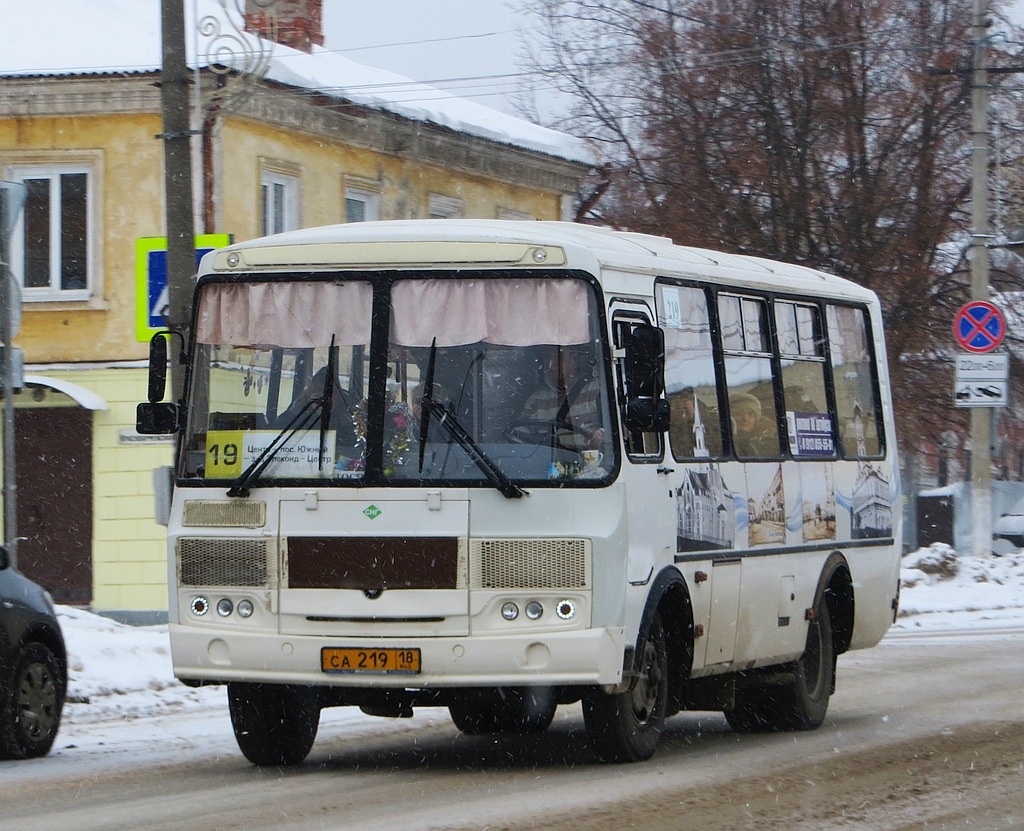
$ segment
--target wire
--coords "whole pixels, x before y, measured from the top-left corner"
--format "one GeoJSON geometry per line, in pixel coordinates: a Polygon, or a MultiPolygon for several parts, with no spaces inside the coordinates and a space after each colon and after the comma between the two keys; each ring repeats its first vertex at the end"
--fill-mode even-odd
{"type": "Polygon", "coordinates": [[[422,45],[446,42],[470,40],[518,33],[524,30],[507,30],[466,35],[426,39],[411,41],[393,42],[374,45],[320,50],[325,52],[344,53],[364,51],[389,48],[422,45]]]}

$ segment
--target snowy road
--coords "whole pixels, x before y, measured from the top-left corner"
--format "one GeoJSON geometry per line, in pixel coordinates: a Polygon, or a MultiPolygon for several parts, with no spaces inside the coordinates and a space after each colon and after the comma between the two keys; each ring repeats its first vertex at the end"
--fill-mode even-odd
{"type": "Polygon", "coordinates": [[[239,755],[231,734],[222,690],[204,689],[180,713],[68,727],[54,754],[45,759],[0,766],[0,812],[5,826],[23,831],[153,829],[304,829],[553,828],[620,829],[634,824],[640,811],[646,829],[825,828],[919,829],[970,816],[973,828],[1024,828],[1024,703],[1024,631],[1019,614],[1004,620],[965,618],[959,629],[942,631],[924,625],[900,627],[877,648],[841,657],[838,688],[825,727],[812,733],[753,736],[732,734],[720,714],[681,714],[670,720],[664,740],[651,762],[623,767],[599,764],[587,746],[579,706],[562,708],[552,728],[538,739],[467,737],[458,733],[443,710],[420,710],[412,720],[377,720],[348,710],[325,711],[321,733],[306,764],[288,771],[255,769],[239,755]]]}

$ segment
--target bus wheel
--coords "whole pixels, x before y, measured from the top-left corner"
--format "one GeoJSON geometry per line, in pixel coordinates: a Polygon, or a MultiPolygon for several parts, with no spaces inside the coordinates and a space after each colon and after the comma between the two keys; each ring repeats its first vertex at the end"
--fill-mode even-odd
{"type": "Polygon", "coordinates": [[[739,732],[762,732],[816,729],[824,721],[834,681],[835,663],[830,615],[827,604],[823,601],[809,625],[806,648],[801,658],[786,667],[788,679],[784,684],[761,684],[737,689],[734,708],[724,712],[730,727],[739,732]]]}
{"type": "Polygon", "coordinates": [[[468,735],[484,735],[500,733],[520,733],[543,732],[550,724],[558,707],[554,689],[549,687],[525,687],[521,688],[501,688],[485,698],[472,696],[449,704],[449,711],[453,722],[460,731],[468,735]]]}
{"type": "Polygon", "coordinates": [[[255,683],[230,682],[228,686],[229,713],[237,743],[244,756],[254,764],[262,766],[277,766],[297,764],[306,758],[316,738],[320,717],[320,704],[317,690],[309,687],[255,683]]]}
{"type": "Polygon", "coordinates": [[[608,762],[632,762],[646,760],[653,755],[665,723],[668,695],[668,660],[666,639],[660,615],[656,615],[643,648],[641,663],[637,677],[628,692],[610,694],[595,690],[583,698],[583,711],[588,735],[599,757],[608,762]]]}

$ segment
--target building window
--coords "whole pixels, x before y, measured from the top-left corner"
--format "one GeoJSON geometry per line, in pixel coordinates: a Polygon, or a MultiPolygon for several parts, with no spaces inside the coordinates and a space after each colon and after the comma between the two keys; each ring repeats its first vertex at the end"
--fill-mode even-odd
{"type": "Polygon", "coordinates": [[[299,228],[298,211],[298,180],[296,176],[274,171],[263,171],[261,183],[261,214],[262,218],[261,231],[262,235],[276,234],[299,228]]]}
{"type": "Polygon", "coordinates": [[[372,221],[380,219],[380,194],[367,190],[347,188],[345,192],[345,221],[349,223],[354,222],[372,221]]]}
{"type": "Polygon", "coordinates": [[[86,300],[91,296],[93,288],[92,264],[95,230],[92,216],[94,200],[92,168],[87,165],[55,165],[10,168],[6,175],[11,179],[25,185],[26,193],[24,209],[14,228],[11,244],[12,269],[23,287],[25,301],[86,300]]]}
{"type": "Polygon", "coordinates": [[[465,204],[463,200],[438,194],[430,194],[429,201],[429,218],[434,219],[446,219],[461,218],[465,217],[465,204]]]}
{"type": "Polygon", "coordinates": [[[531,214],[523,211],[505,208],[499,208],[497,218],[501,220],[516,221],[527,221],[535,219],[531,214]]]}

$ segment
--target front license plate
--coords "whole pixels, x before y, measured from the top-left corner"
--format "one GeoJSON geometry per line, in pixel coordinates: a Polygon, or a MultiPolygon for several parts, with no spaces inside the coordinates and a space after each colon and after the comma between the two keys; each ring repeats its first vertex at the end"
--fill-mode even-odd
{"type": "Polygon", "coordinates": [[[415,674],[421,672],[421,654],[419,648],[372,648],[324,647],[321,651],[321,668],[324,673],[415,674]]]}

